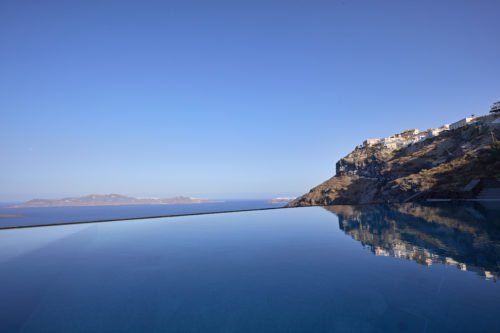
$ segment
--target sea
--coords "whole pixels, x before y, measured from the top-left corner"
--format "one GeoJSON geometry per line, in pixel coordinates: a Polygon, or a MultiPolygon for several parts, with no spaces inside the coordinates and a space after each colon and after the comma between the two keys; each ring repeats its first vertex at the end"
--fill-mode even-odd
{"type": "Polygon", "coordinates": [[[101,220],[108,220],[134,218],[144,218],[148,217],[203,213],[270,208],[278,208],[285,205],[282,203],[276,204],[268,202],[270,200],[223,200],[210,203],[190,204],[145,205],[90,206],[86,207],[55,207],[33,208],[7,208],[15,203],[0,203],[0,216],[5,215],[18,215],[14,217],[0,217],[0,227],[25,226],[33,225],[52,224],[101,220]]]}

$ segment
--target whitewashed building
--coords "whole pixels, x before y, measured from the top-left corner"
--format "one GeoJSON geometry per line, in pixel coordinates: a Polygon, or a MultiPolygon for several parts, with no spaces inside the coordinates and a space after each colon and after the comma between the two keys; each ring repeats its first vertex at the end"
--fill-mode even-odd
{"type": "Polygon", "coordinates": [[[380,141],[380,139],[368,139],[363,142],[364,147],[365,146],[372,146],[379,143],[380,141]]]}
{"type": "Polygon", "coordinates": [[[490,106],[490,111],[491,113],[500,112],[500,101],[493,103],[491,107],[490,106]]]}
{"type": "Polygon", "coordinates": [[[465,118],[463,119],[462,119],[449,125],[451,130],[457,129],[467,125],[468,124],[472,122],[473,118],[465,118]]]}

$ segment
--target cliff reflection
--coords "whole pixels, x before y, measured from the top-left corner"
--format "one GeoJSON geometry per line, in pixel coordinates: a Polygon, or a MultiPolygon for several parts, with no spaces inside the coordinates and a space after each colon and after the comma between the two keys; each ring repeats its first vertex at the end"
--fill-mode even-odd
{"type": "Polygon", "coordinates": [[[462,270],[474,271],[488,279],[496,279],[500,274],[500,210],[494,206],[488,208],[479,204],[412,204],[354,206],[328,206],[324,208],[338,216],[340,229],[370,249],[375,255],[384,256],[391,256],[415,261],[419,264],[429,266],[435,263],[453,265],[462,270]]]}

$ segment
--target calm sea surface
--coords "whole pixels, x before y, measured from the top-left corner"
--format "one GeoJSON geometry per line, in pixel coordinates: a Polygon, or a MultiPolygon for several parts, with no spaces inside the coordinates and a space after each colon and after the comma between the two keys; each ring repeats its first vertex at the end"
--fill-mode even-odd
{"type": "Polygon", "coordinates": [[[61,226],[0,230],[0,332],[500,332],[500,285],[497,281],[500,273],[500,210],[495,204],[489,208],[481,205],[427,205],[405,204],[389,206],[341,206],[301,208],[61,226]]]}
{"type": "Polygon", "coordinates": [[[0,227],[10,226],[31,225],[72,222],[100,220],[173,215],[184,214],[226,211],[265,208],[281,207],[285,204],[272,204],[267,202],[267,200],[229,200],[220,202],[197,204],[148,205],[93,206],[89,207],[57,207],[35,208],[7,208],[8,204],[0,204],[0,214],[10,214],[23,215],[20,217],[8,217],[0,218],[0,227]]]}

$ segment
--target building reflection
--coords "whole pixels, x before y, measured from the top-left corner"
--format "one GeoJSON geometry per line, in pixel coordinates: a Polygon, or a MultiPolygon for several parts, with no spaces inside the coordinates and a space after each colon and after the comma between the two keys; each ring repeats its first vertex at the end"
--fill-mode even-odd
{"type": "Polygon", "coordinates": [[[455,266],[461,270],[473,271],[486,278],[496,280],[500,275],[500,209],[499,205],[484,206],[478,203],[444,203],[439,204],[435,203],[424,204],[411,203],[407,204],[353,206],[346,205],[336,206],[329,206],[323,207],[338,216],[340,229],[372,251],[376,256],[390,256],[414,261],[421,265],[430,266],[437,263],[455,266]]]}

